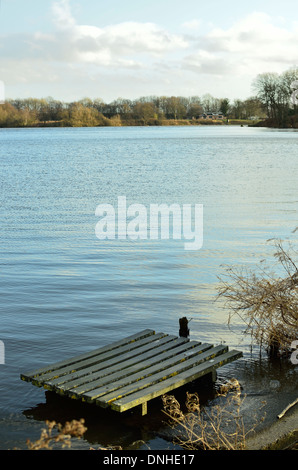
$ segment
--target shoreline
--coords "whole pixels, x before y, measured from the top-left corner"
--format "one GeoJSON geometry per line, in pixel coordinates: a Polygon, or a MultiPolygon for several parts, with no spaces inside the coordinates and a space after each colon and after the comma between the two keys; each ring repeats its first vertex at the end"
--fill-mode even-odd
{"type": "Polygon", "coordinates": [[[262,121],[257,120],[228,119],[218,120],[176,119],[152,120],[142,122],[138,120],[124,120],[114,121],[112,117],[109,121],[101,124],[93,125],[71,125],[65,121],[38,121],[33,123],[13,125],[11,126],[0,125],[0,129],[8,129],[23,128],[27,129],[34,128],[89,128],[124,127],[176,127],[180,126],[187,127],[224,126],[224,127],[233,126],[240,126],[255,127],[260,126],[262,121]]]}
{"type": "Polygon", "coordinates": [[[53,123],[37,123],[28,125],[6,126],[0,126],[0,130],[3,129],[45,129],[86,128],[122,128],[133,127],[137,128],[152,127],[150,128],[159,127],[230,127],[238,127],[261,128],[285,130],[297,130],[298,126],[285,126],[283,127],[271,125],[263,121],[255,123],[251,121],[232,120],[235,122],[210,121],[212,122],[200,122],[180,121],[169,122],[166,121],[154,124],[126,123],[116,124],[90,125],[74,126],[67,124],[61,124],[61,122],[53,123]]]}
{"type": "Polygon", "coordinates": [[[246,450],[293,450],[297,450],[298,442],[298,406],[296,405],[293,409],[288,411],[284,416],[276,421],[260,431],[255,433],[253,436],[247,438],[246,446],[246,450]]]}

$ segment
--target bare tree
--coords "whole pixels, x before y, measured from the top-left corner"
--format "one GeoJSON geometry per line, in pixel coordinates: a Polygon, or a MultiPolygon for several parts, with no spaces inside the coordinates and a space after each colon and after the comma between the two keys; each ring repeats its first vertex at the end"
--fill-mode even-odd
{"type": "Polygon", "coordinates": [[[291,99],[292,92],[291,83],[298,78],[298,68],[289,70],[280,75],[276,73],[266,73],[258,75],[252,85],[260,101],[265,105],[268,117],[273,120],[278,127],[284,127],[286,123],[289,114],[289,110],[292,104],[291,99]]]}

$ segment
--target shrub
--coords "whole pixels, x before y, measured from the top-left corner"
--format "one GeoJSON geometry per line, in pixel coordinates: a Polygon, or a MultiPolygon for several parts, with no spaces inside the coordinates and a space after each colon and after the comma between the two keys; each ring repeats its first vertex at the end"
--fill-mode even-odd
{"type": "Polygon", "coordinates": [[[298,339],[298,272],[296,263],[297,251],[290,242],[286,249],[282,240],[273,240],[276,251],[273,254],[278,270],[281,274],[271,273],[271,268],[262,260],[259,266],[259,276],[254,272],[242,269],[229,268],[225,278],[220,278],[221,284],[218,297],[223,297],[229,310],[229,322],[230,324],[234,315],[238,315],[246,326],[245,333],[249,333],[254,341],[261,347],[265,347],[271,357],[290,352],[292,342],[298,339]]]}
{"type": "Polygon", "coordinates": [[[69,449],[71,446],[71,438],[75,437],[80,439],[86,431],[87,429],[84,424],[84,419],[79,420],[81,421],[73,420],[70,422],[66,422],[64,426],[54,421],[46,421],[47,428],[42,430],[40,438],[34,442],[31,442],[28,438],[27,442],[27,446],[29,450],[39,450],[43,449],[48,450],[52,450],[54,445],[57,446],[61,445],[62,448],[68,447],[69,449]]]}
{"type": "Polygon", "coordinates": [[[179,403],[174,396],[166,395],[162,397],[164,408],[164,412],[169,419],[169,424],[176,429],[176,433],[175,442],[186,450],[243,450],[246,446],[246,436],[253,431],[256,426],[248,431],[245,430],[243,418],[241,415],[241,407],[245,398],[241,394],[241,388],[239,382],[235,379],[220,387],[217,397],[220,399],[219,403],[211,407],[210,411],[205,408],[200,406],[199,398],[196,393],[192,394],[187,392],[186,404],[186,412],[182,411],[179,403]]]}

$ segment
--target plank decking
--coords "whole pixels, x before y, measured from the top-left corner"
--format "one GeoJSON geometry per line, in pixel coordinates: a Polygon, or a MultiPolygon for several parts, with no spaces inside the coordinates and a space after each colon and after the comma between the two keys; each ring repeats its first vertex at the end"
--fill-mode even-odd
{"type": "Polygon", "coordinates": [[[227,346],[204,343],[153,331],[148,329],[111,344],[84,354],[59,362],[25,374],[21,374],[21,379],[33,384],[69,397],[96,404],[104,408],[110,407],[114,410],[122,412],[141,405],[143,415],[147,413],[147,402],[157,397],[182,386],[206,374],[213,373],[217,368],[242,357],[242,352],[234,350],[229,351],[227,346]]]}

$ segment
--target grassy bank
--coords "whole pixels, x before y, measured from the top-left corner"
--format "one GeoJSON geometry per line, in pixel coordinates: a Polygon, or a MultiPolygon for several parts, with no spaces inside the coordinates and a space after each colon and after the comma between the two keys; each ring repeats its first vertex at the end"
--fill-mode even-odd
{"type": "Polygon", "coordinates": [[[277,120],[271,119],[266,119],[259,122],[254,123],[253,126],[256,127],[281,128],[279,129],[298,129],[298,114],[294,114],[294,115],[287,116],[282,122],[278,122],[277,120]]]}
{"type": "Polygon", "coordinates": [[[259,123],[258,121],[233,119],[217,120],[191,119],[152,119],[146,120],[122,119],[116,116],[110,119],[105,117],[99,122],[83,122],[85,121],[72,122],[67,120],[53,121],[18,121],[17,122],[12,120],[0,123],[0,128],[43,128],[88,127],[147,127],[162,126],[166,127],[173,126],[247,126],[262,125],[263,121],[259,123]]]}

